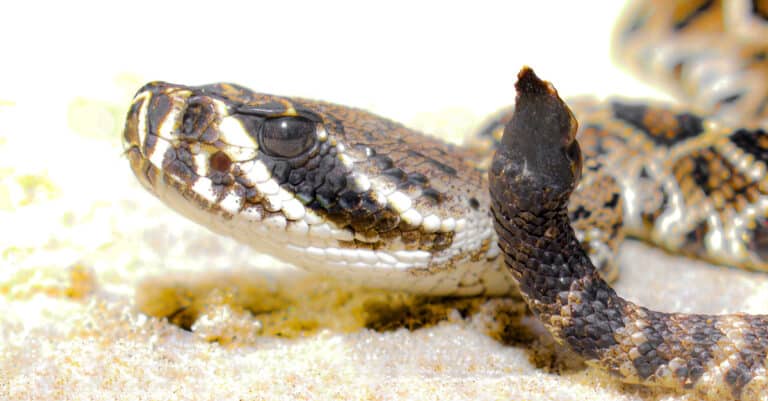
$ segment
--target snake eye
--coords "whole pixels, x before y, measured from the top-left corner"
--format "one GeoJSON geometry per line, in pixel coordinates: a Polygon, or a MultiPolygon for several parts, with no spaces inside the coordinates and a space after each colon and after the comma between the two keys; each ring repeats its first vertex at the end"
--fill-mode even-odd
{"type": "Polygon", "coordinates": [[[316,127],[315,123],[307,119],[299,117],[282,117],[265,120],[261,127],[259,137],[260,145],[269,155],[286,158],[292,158],[300,155],[311,148],[316,140],[316,127]]]}

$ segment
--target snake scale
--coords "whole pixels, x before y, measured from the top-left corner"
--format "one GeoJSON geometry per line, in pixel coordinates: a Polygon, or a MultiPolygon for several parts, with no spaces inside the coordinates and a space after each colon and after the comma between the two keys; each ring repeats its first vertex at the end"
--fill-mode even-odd
{"type": "Polygon", "coordinates": [[[318,101],[261,94],[234,84],[187,86],[153,81],[138,91],[128,113],[123,138],[131,167],[142,185],[176,211],[209,228],[303,268],[379,287],[436,295],[493,295],[519,293],[557,340],[622,381],[694,392],[711,399],[767,399],[768,315],[687,315],[652,311],[618,297],[607,283],[617,277],[614,254],[626,234],[676,252],[722,264],[768,271],[768,131],[768,1],[643,1],[628,7],[615,32],[615,56],[644,77],[665,85],[679,96],[685,107],[619,100],[604,102],[578,99],[566,107],[551,84],[540,80],[528,67],[519,72],[515,108],[500,111],[467,146],[450,145],[363,110],[318,101]]]}

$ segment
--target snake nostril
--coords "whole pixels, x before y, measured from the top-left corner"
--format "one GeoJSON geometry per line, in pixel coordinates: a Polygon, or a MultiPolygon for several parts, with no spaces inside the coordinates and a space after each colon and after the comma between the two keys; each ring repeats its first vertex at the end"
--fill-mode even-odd
{"type": "Polygon", "coordinates": [[[217,118],[214,105],[209,98],[201,96],[196,96],[189,99],[183,114],[181,128],[181,135],[189,139],[197,139],[206,142],[212,142],[217,136],[214,127],[214,123],[217,118]]]}

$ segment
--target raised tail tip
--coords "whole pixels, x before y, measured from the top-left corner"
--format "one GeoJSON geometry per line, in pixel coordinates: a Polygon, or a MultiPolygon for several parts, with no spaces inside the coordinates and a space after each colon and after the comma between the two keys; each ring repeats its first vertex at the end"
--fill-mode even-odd
{"type": "Polygon", "coordinates": [[[515,86],[519,96],[530,95],[553,95],[557,96],[557,91],[549,82],[541,80],[536,74],[533,69],[528,66],[523,66],[517,76],[518,79],[515,86]]]}

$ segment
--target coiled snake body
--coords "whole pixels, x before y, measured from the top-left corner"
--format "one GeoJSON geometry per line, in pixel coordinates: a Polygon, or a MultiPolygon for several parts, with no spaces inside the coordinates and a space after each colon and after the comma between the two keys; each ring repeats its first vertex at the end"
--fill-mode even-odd
{"type": "Polygon", "coordinates": [[[616,278],[613,254],[626,232],[668,249],[725,264],[768,271],[768,180],[765,175],[768,156],[768,73],[765,38],[768,5],[757,1],[646,2],[628,11],[617,33],[617,51],[641,72],[672,85],[690,103],[690,110],[651,106],[644,103],[575,101],[579,124],[552,87],[525,68],[519,75],[516,108],[496,115],[468,147],[452,146],[367,112],[322,102],[260,94],[230,83],[195,87],[154,82],[138,91],[127,117],[124,140],[132,169],[144,186],[174,209],[209,228],[299,266],[375,286],[431,294],[470,295],[520,293],[555,337],[594,364],[628,382],[700,391],[712,397],[761,398],[767,390],[768,317],[741,315],[685,315],[654,312],[621,299],[603,280],[616,278]],[[486,176],[492,146],[499,149],[495,157],[486,176]]]}

